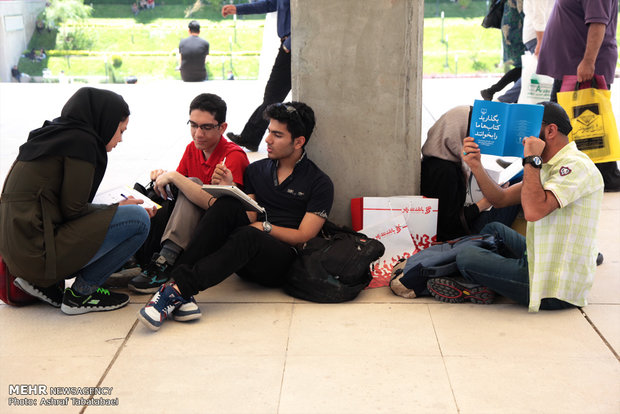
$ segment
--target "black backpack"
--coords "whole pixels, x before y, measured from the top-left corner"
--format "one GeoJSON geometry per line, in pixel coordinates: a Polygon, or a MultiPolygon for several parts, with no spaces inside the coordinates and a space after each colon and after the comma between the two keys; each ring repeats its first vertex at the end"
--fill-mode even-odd
{"type": "Polygon", "coordinates": [[[382,256],[385,250],[383,244],[377,240],[369,238],[363,234],[326,222],[319,236],[308,241],[298,251],[298,256],[293,263],[287,275],[284,287],[285,292],[297,298],[320,303],[334,303],[348,301],[354,299],[371,282],[370,264],[382,256]]]}
{"type": "Polygon", "coordinates": [[[435,244],[415,254],[407,259],[403,259],[393,267],[390,287],[395,294],[407,298],[412,298],[431,295],[425,287],[429,278],[460,275],[456,262],[456,255],[466,246],[476,246],[497,252],[508,257],[514,257],[508,251],[498,235],[481,234],[465,236],[449,241],[435,244]]]}
{"type": "Polygon", "coordinates": [[[496,28],[501,29],[501,22],[503,14],[505,4],[506,0],[494,0],[490,6],[487,14],[484,18],[481,24],[484,28],[496,28]]]}

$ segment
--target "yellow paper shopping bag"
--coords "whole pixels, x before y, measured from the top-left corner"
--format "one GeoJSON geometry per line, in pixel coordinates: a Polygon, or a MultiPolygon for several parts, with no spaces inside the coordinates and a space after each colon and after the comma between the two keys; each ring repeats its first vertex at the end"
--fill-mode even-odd
{"type": "Polygon", "coordinates": [[[620,160],[620,141],[610,99],[611,91],[599,89],[594,87],[580,90],[560,92],[557,93],[558,102],[565,110],[570,118],[573,129],[569,135],[569,139],[576,142],[577,147],[586,154],[596,163],[620,160]]]}

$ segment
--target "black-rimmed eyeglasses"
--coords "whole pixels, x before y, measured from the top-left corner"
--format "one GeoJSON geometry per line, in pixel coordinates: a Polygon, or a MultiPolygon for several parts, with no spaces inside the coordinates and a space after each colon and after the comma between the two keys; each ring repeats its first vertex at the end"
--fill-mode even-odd
{"type": "Polygon", "coordinates": [[[200,128],[203,132],[207,132],[219,127],[220,127],[221,124],[202,124],[200,125],[190,120],[186,123],[193,129],[195,129],[200,128]]]}

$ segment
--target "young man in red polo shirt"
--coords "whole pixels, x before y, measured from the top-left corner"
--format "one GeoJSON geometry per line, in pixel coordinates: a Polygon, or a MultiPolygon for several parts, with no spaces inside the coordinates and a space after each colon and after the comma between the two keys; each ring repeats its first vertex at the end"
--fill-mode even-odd
{"type": "Polygon", "coordinates": [[[204,93],[197,96],[190,104],[188,123],[193,141],[188,145],[176,171],[153,170],[150,177],[154,182],[154,188],[163,198],[167,198],[166,186],[172,185],[179,189],[171,216],[160,218],[168,221],[162,235],[152,233],[148,238],[161,238],[161,251],[154,254],[149,264],[145,266],[141,274],[133,278],[128,285],[131,290],[141,293],[154,293],[167,279],[164,272],[167,267],[173,265],[180,253],[187,247],[202,216],[214,201],[211,195],[201,189],[202,184],[218,184],[243,186],[243,174],[249,163],[246,153],[237,145],[226,140],[223,135],[227,127],[226,118],[227,104],[217,95],[204,93]],[[231,171],[232,175],[223,173],[224,168],[231,171]]]}

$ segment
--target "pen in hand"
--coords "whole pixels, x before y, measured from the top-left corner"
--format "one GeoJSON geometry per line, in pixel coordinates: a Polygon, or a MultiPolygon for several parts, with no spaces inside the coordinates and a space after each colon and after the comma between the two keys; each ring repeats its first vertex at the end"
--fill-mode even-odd
{"type": "Polygon", "coordinates": [[[222,174],[226,175],[226,171],[228,171],[228,169],[225,163],[227,158],[227,156],[225,156],[217,165],[216,169],[212,175],[211,184],[218,185],[223,183],[221,181],[223,177],[222,174]]]}
{"type": "Polygon", "coordinates": [[[126,200],[128,199],[128,197],[121,193],[120,195],[126,200]]]}

